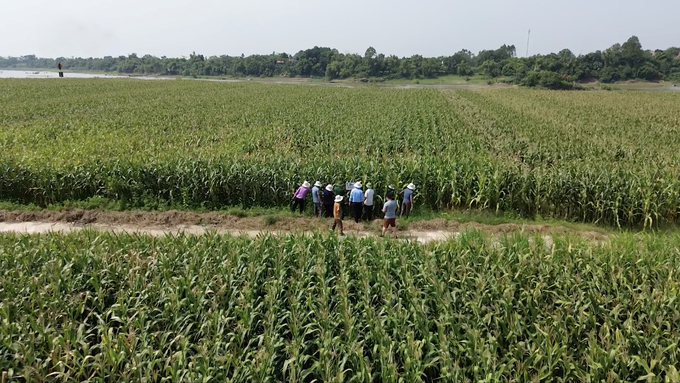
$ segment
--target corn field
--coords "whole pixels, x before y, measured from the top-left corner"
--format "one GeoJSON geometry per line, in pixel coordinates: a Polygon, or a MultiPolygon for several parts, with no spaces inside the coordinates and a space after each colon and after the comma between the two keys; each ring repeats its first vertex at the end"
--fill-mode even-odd
{"type": "Polygon", "coordinates": [[[676,144],[680,126],[680,94],[631,92],[556,92],[520,89],[478,90],[394,89],[370,87],[349,88],[242,83],[215,83],[192,81],[138,81],[94,79],[61,81],[0,79],[0,200],[44,206],[101,197],[119,202],[123,208],[172,206],[213,209],[231,206],[287,206],[295,187],[304,180],[340,183],[359,180],[373,182],[377,195],[383,195],[388,184],[417,183],[416,204],[435,210],[459,208],[514,212],[524,217],[540,216],[623,227],[649,226],[680,221],[680,155],[676,144]]]}
{"type": "Polygon", "coordinates": [[[6,382],[313,382],[541,382],[679,382],[680,314],[677,303],[680,267],[680,236],[623,235],[600,245],[563,237],[546,247],[541,238],[518,235],[496,241],[471,231],[452,241],[425,246],[416,243],[321,236],[264,236],[254,239],[210,235],[200,236],[150,237],[83,232],[71,234],[29,235],[0,235],[0,369],[6,382]]]}

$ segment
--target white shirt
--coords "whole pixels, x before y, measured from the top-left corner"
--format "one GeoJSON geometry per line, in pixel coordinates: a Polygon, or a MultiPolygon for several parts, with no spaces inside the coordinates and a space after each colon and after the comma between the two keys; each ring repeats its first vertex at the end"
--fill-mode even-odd
{"type": "Polygon", "coordinates": [[[372,189],[367,189],[365,193],[365,200],[364,204],[367,206],[373,206],[374,190],[372,189]]]}

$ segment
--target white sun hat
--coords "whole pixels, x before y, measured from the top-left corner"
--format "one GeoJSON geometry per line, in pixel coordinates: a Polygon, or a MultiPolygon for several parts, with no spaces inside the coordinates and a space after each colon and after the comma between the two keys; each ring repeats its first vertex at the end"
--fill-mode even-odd
{"type": "Polygon", "coordinates": [[[358,189],[362,188],[362,184],[359,180],[359,182],[356,182],[354,185],[355,188],[360,188],[358,189]]]}
{"type": "Polygon", "coordinates": [[[411,183],[409,184],[408,184],[407,188],[411,190],[413,190],[417,187],[412,183],[411,183]]]}
{"type": "Polygon", "coordinates": [[[319,187],[323,186],[321,185],[323,184],[319,181],[316,181],[314,185],[314,186],[319,187]]]}
{"type": "Polygon", "coordinates": [[[339,195],[335,197],[335,202],[341,202],[343,200],[343,196],[341,196],[339,195]]]}
{"type": "Polygon", "coordinates": [[[333,186],[332,184],[328,184],[325,189],[328,191],[333,191],[333,186]]]}
{"type": "Polygon", "coordinates": [[[308,181],[304,181],[302,185],[305,188],[310,188],[311,186],[309,182],[308,181]]]}

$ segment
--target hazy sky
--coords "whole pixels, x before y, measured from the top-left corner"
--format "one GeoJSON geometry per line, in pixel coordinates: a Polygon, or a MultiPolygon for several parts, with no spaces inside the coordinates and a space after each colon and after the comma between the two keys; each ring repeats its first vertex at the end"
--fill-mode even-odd
{"type": "Polygon", "coordinates": [[[556,52],[567,47],[576,54],[605,49],[634,35],[638,36],[645,49],[666,48],[680,45],[680,0],[578,0],[564,1],[542,0],[349,0],[337,1],[303,0],[168,0],[160,1],[138,0],[3,0],[0,4],[0,56],[35,54],[42,57],[93,57],[126,55],[132,53],[171,57],[188,56],[192,51],[209,56],[280,52],[293,53],[316,45],[333,47],[344,53],[363,53],[369,45],[381,53],[408,56],[415,54],[430,56],[450,55],[463,48],[473,51],[496,48],[503,44],[515,44],[519,57],[526,53],[527,30],[531,29],[530,54],[556,52]]]}

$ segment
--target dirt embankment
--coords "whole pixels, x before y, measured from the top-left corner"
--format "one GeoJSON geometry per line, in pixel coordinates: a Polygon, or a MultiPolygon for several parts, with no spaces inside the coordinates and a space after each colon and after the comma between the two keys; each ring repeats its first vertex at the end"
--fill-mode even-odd
{"type": "MultiPolygon", "coordinates": [[[[178,211],[157,212],[137,211],[126,211],[122,212],[110,211],[73,209],[58,211],[14,211],[0,210],[0,231],[41,233],[51,231],[71,231],[86,228],[119,232],[130,232],[154,235],[184,232],[191,234],[200,234],[211,231],[229,233],[241,233],[253,236],[265,232],[308,232],[328,230],[332,220],[307,217],[240,217],[213,212],[201,213],[178,211]]],[[[399,235],[405,238],[415,238],[422,242],[444,240],[456,234],[470,230],[474,230],[493,235],[498,235],[519,232],[548,236],[559,235],[575,235],[591,240],[602,241],[607,239],[607,235],[593,231],[581,231],[561,226],[537,224],[505,224],[491,225],[474,222],[464,223],[441,219],[410,222],[406,231],[403,227],[399,235]]],[[[381,221],[377,220],[368,224],[362,223],[358,224],[346,219],[344,223],[346,233],[358,236],[373,236],[379,234],[381,221]]]]}
{"type": "Polygon", "coordinates": [[[327,221],[305,217],[275,217],[271,218],[263,217],[241,217],[213,212],[203,213],[176,211],[155,212],[151,211],[109,211],[73,209],[58,211],[14,211],[0,210],[0,222],[9,222],[14,223],[23,222],[68,223],[76,225],[90,225],[94,224],[107,225],[120,225],[142,227],[172,227],[196,225],[238,230],[251,230],[264,229],[294,231],[292,230],[309,230],[325,227],[327,221]]]}

